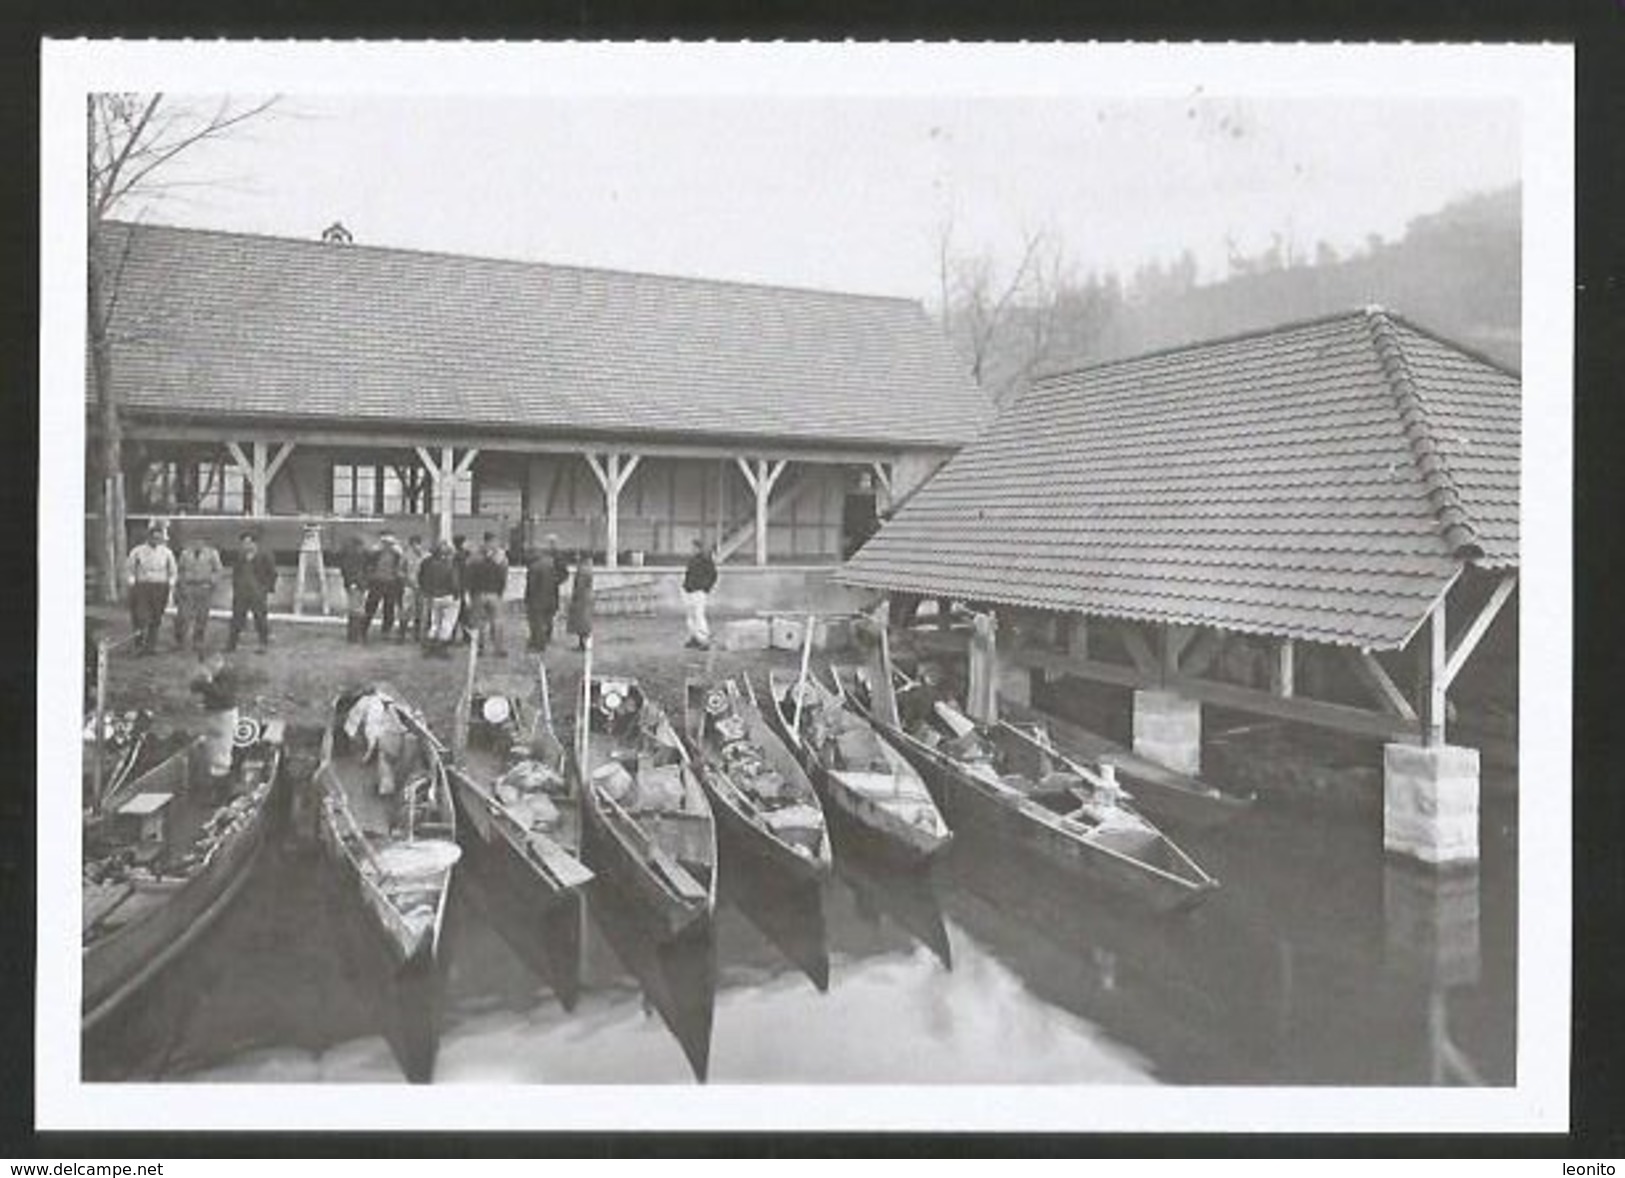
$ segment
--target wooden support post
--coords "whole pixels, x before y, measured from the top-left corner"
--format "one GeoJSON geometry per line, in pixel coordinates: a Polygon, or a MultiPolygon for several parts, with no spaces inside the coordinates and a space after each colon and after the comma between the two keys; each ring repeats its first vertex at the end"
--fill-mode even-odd
{"type": "Polygon", "coordinates": [[[1066,632],[1064,645],[1066,653],[1075,658],[1087,660],[1089,647],[1089,629],[1087,615],[1077,614],[1070,617],[1066,632]]]}
{"type": "Polygon", "coordinates": [[[1482,608],[1469,625],[1451,646],[1441,675],[1443,687],[1446,691],[1486,633],[1515,587],[1517,578],[1515,573],[1509,573],[1501,579],[1482,608]]]}
{"type": "Polygon", "coordinates": [[[1182,675],[1192,678],[1201,676],[1209,667],[1222,649],[1225,639],[1224,631],[1216,629],[1206,629],[1193,642],[1182,658],[1182,675]]]}
{"type": "Polygon", "coordinates": [[[1120,636],[1137,669],[1144,675],[1155,676],[1160,673],[1160,663],[1135,623],[1121,620],[1117,625],[1120,636]]]}
{"type": "Polygon", "coordinates": [[[1347,652],[1353,669],[1390,714],[1415,723],[1418,719],[1415,709],[1381,664],[1369,650],[1349,648],[1347,652]]]}
{"type": "Polygon", "coordinates": [[[1293,640],[1289,638],[1283,638],[1276,643],[1270,665],[1270,689],[1272,693],[1283,698],[1292,698],[1295,693],[1295,648],[1293,640]]]}
{"type": "Polygon", "coordinates": [[[438,538],[449,543],[453,533],[455,508],[454,498],[457,479],[468,473],[479,453],[478,447],[466,449],[459,461],[452,445],[443,445],[440,449],[440,457],[438,463],[424,446],[416,445],[415,450],[433,485],[438,519],[438,538]]]}
{"type": "Polygon", "coordinates": [[[894,489],[892,477],[891,464],[876,460],[870,464],[875,478],[876,488],[881,493],[877,495],[877,505],[882,504],[888,508],[894,499],[894,489]]]}
{"type": "Polygon", "coordinates": [[[755,519],[756,563],[765,566],[768,562],[767,526],[769,501],[774,487],[787,465],[787,460],[751,459],[736,457],[736,463],[755,494],[755,519]]]}
{"type": "MultiPolygon", "coordinates": [[[[251,514],[257,507],[258,501],[256,464],[243,449],[241,444],[235,441],[227,441],[225,445],[235,467],[249,485],[251,493],[251,500],[244,503],[243,514],[251,514]]],[[[262,459],[262,453],[256,451],[255,459],[262,459]]]]}
{"type": "Polygon", "coordinates": [[[1160,665],[1161,673],[1165,680],[1170,680],[1180,674],[1180,657],[1195,631],[1192,627],[1183,625],[1165,625],[1161,628],[1162,634],[1160,665]]]}
{"type": "Polygon", "coordinates": [[[1445,745],[1446,682],[1444,675],[1446,663],[1446,606],[1442,596],[1430,613],[1422,633],[1417,636],[1418,682],[1419,713],[1423,743],[1430,748],[1445,745]]]}
{"type": "Polygon", "coordinates": [[[600,485],[604,496],[606,528],[606,544],[605,565],[609,568],[618,567],[619,538],[619,500],[621,492],[635,471],[642,455],[611,452],[605,455],[602,462],[592,453],[583,454],[600,485]]]}

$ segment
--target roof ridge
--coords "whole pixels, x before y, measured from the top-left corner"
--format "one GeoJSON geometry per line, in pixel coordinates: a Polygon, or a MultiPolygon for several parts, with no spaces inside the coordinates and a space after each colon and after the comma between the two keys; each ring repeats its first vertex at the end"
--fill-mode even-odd
{"type": "Polygon", "coordinates": [[[1404,349],[1388,312],[1379,305],[1369,305],[1362,311],[1382,371],[1394,396],[1401,425],[1444,541],[1457,558],[1470,559],[1483,555],[1476,527],[1462,500],[1442,452],[1434,438],[1425,403],[1417,390],[1404,349]]]}
{"type": "Polygon", "coordinates": [[[1359,318],[1363,313],[1363,309],[1336,311],[1293,321],[1197,339],[1112,358],[1042,370],[1028,384],[1044,383],[1062,378],[1158,359],[1185,352],[1242,342],[1261,337],[1281,335],[1359,318]]]}
{"type": "Polygon", "coordinates": [[[301,246],[485,263],[523,268],[598,274],[754,290],[778,291],[836,298],[870,300],[909,305],[924,311],[924,301],[904,295],[891,295],[779,283],[751,281],[505,257],[411,247],[352,242],[339,246],[319,240],[268,233],[195,227],[155,222],[108,220],[103,225],[130,230],[160,230],[179,234],[208,236],[301,246]]]}

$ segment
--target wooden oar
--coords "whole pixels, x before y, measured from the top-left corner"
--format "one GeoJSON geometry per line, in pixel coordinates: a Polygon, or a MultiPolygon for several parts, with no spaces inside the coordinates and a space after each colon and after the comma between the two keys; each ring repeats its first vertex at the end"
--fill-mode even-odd
{"type": "Polygon", "coordinates": [[[594,645],[592,635],[585,637],[585,649],[582,673],[582,692],[581,703],[577,718],[577,756],[581,774],[585,780],[588,769],[588,728],[590,717],[592,670],[592,661],[594,645]]]}
{"type": "Polygon", "coordinates": [[[807,620],[800,669],[795,689],[795,707],[791,732],[793,741],[799,743],[800,737],[799,731],[803,707],[803,697],[810,668],[810,660],[815,622],[815,615],[809,614],[807,620]]]}
{"type": "Polygon", "coordinates": [[[471,632],[469,654],[464,689],[454,716],[454,725],[452,754],[455,761],[462,762],[466,750],[470,717],[479,653],[480,635],[478,630],[471,632]]]}

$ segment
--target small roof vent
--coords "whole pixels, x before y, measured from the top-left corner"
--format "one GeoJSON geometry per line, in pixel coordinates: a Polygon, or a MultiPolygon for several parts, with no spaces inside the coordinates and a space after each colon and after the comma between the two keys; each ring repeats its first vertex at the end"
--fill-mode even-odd
{"type": "Polygon", "coordinates": [[[353,243],[353,234],[339,221],[335,221],[322,231],[321,239],[324,243],[345,245],[353,243]]]}

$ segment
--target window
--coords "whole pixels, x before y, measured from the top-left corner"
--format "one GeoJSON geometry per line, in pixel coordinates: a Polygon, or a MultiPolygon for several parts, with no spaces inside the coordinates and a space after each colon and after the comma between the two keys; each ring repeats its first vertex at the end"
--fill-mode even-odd
{"type": "Polygon", "coordinates": [[[249,506],[247,480],[233,463],[217,460],[188,460],[164,459],[145,463],[136,482],[135,509],[144,512],[178,514],[242,514],[249,506]]]}
{"type": "MultiPolygon", "coordinates": [[[[391,464],[335,463],[332,468],[331,500],[333,513],[344,516],[368,517],[430,513],[438,509],[434,493],[434,485],[427,472],[418,466],[402,467],[391,464]]],[[[473,498],[473,478],[470,470],[456,478],[453,493],[453,511],[462,514],[471,514],[473,498]]]]}
{"type": "Polygon", "coordinates": [[[372,464],[364,465],[335,463],[332,469],[332,509],[335,514],[346,516],[370,517],[378,513],[377,494],[377,480],[378,468],[372,464]]]}

